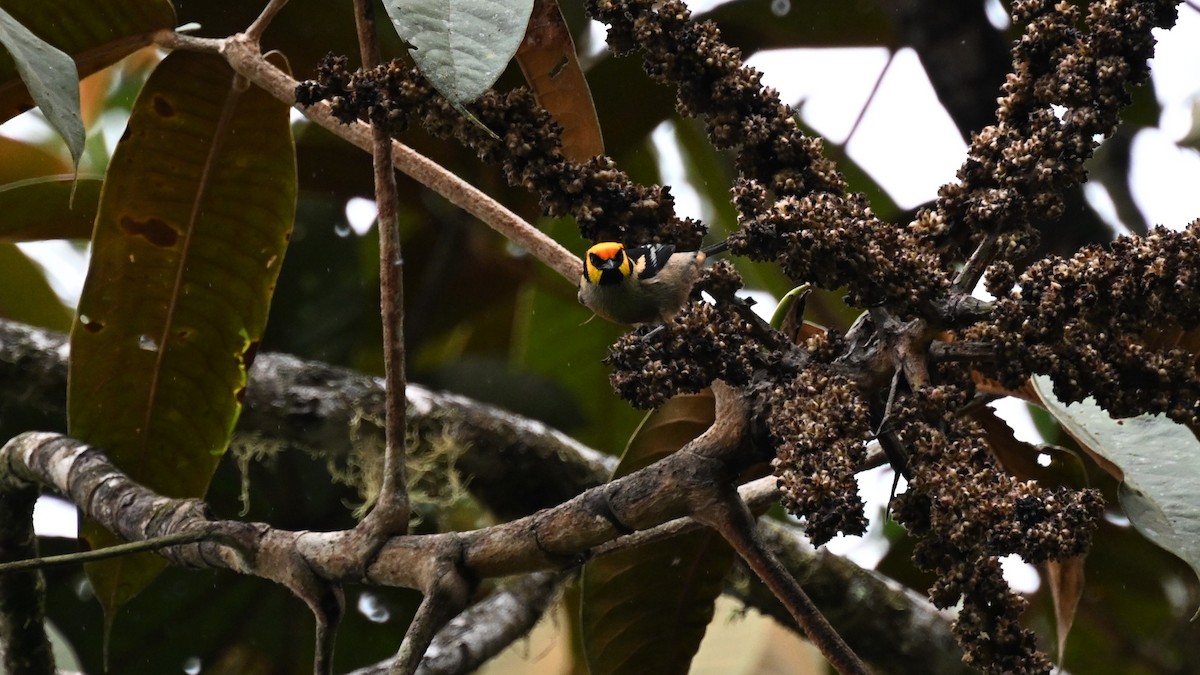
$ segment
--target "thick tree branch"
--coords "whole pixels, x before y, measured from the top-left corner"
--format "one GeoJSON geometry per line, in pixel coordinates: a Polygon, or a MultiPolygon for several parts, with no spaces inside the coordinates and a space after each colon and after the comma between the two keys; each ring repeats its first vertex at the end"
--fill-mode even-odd
{"type": "Polygon", "coordinates": [[[130,541],[207,528],[215,536],[212,541],[163,549],[161,553],[178,565],[200,568],[222,568],[275,580],[296,591],[310,583],[309,575],[328,582],[355,581],[418,589],[430,589],[445,573],[447,563],[480,579],[550,569],[566,569],[588,559],[594,547],[622,535],[613,517],[625,526],[643,530],[689,513],[688,499],[726,472],[719,462],[687,452],[672,456],[644,470],[591,489],[561,505],[512,522],[468,532],[391,538],[361,576],[347,554],[359,534],[352,530],[335,532],[292,532],[257,523],[210,519],[202,502],[162,497],[128,479],[94,447],[59,434],[30,431],[11,440],[0,451],[0,466],[9,467],[11,476],[31,484],[45,484],[69,496],[88,516],[130,541]]]}
{"type": "MultiPolygon", "coordinates": [[[[459,396],[434,392],[410,383],[408,391],[409,413],[414,428],[436,435],[451,434],[454,442],[468,448],[455,464],[458,471],[473,477],[469,485],[474,495],[502,519],[517,518],[539,508],[556,505],[606,481],[615,466],[615,459],[597,452],[544,425],[459,396]]],[[[379,379],[281,354],[261,353],[251,369],[239,433],[249,433],[327,458],[354,452],[355,441],[376,442],[362,434],[382,436],[381,430],[369,426],[356,437],[352,431],[356,419],[381,417],[383,406],[383,386],[379,379]]],[[[34,425],[55,429],[63,429],[67,348],[65,335],[0,320],[0,414],[7,436],[34,425]]],[[[814,598],[838,630],[853,626],[852,646],[866,642],[885,651],[882,658],[869,651],[862,652],[875,665],[908,658],[915,644],[893,641],[888,635],[917,620],[896,615],[899,626],[833,585],[846,573],[836,571],[852,564],[825,554],[814,564],[812,550],[793,537],[767,538],[767,543],[792,571],[804,570],[803,578],[832,579],[819,583],[814,598]],[[804,568],[793,566],[809,560],[804,568]]],[[[615,539],[594,548],[595,555],[700,525],[689,519],[678,519],[653,530],[615,539]]],[[[772,502],[777,497],[772,478],[744,485],[743,498],[754,507],[772,502]]],[[[949,633],[946,620],[924,602],[910,610],[933,626],[931,636],[949,633]]],[[[874,577],[854,581],[883,594],[892,592],[874,577]]],[[[752,604],[770,612],[769,593],[757,596],[752,604]]]]}

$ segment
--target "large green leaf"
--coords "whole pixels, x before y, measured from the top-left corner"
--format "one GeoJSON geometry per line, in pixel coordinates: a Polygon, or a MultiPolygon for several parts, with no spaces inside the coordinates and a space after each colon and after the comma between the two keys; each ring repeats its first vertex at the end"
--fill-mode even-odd
{"type": "Polygon", "coordinates": [[[534,4],[533,0],[385,0],[384,5],[399,35],[413,45],[412,56],[421,72],[441,94],[453,103],[464,104],[474,100],[496,81],[514,55],[524,36],[534,4]]]}
{"type": "MultiPolygon", "coordinates": [[[[150,43],[155,32],[175,26],[175,13],[169,0],[0,0],[0,8],[39,37],[73,58],[79,77],[84,77],[114,63],[135,50],[150,43]]],[[[28,90],[19,76],[14,59],[0,52],[0,121],[6,120],[30,108],[33,102],[28,90]]]]}
{"type": "MultiPolygon", "coordinates": [[[[725,577],[733,561],[733,551],[717,533],[707,528],[601,557],[585,565],[581,581],[581,622],[584,649],[591,674],[619,673],[623,675],[687,673],[710,620],[725,577]]],[[[678,396],[647,417],[624,454],[615,476],[630,474],[674,452],[708,428],[714,419],[713,396],[708,392],[678,396]]]]}
{"type": "Polygon", "coordinates": [[[80,111],[79,76],[70,56],[37,36],[0,7],[0,45],[6,50],[29,93],[50,124],[65,141],[73,159],[77,164],[83,152],[85,132],[80,111]]]}
{"type": "MultiPolygon", "coordinates": [[[[294,218],[296,197],[295,157],[287,106],[255,88],[242,91],[224,60],[212,55],[175,52],[159,65],[135,103],[125,136],[114,152],[102,193],[93,244],[93,256],[72,334],[68,403],[69,428],[73,436],[105,448],[116,463],[134,479],[172,498],[203,496],[237,418],[248,369],[264,329],[269,303],[294,218]]],[[[91,567],[92,582],[106,609],[114,609],[153,578],[155,557],[124,558],[91,567]]],[[[91,524],[83,529],[93,547],[110,541],[104,531],[91,524]]]]}
{"type": "Polygon", "coordinates": [[[1200,509],[1197,505],[1196,487],[1200,482],[1200,443],[1188,427],[1176,423],[1165,417],[1145,415],[1117,420],[1113,419],[1090,398],[1065,406],[1053,396],[1050,378],[1038,375],[1033,382],[1044,405],[1082,446],[1116,465],[1124,475],[1119,490],[1120,502],[1132,524],[1150,541],[1180,557],[1200,576],[1200,509]]]}
{"type": "Polygon", "coordinates": [[[91,236],[102,184],[100,178],[82,178],[77,181],[71,176],[52,176],[43,178],[35,178],[0,186],[0,241],[33,241],[57,239],[87,239],[91,236]]]}

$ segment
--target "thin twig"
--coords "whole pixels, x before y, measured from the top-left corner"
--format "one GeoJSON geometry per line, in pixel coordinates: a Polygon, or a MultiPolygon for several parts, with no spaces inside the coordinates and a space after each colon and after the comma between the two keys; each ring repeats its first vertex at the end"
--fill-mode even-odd
{"type": "Polygon", "coordinates": [[[855,133],[857,132],[864,118],[867,111],[876,98],[881,88],[882,82],[896,59],[897,52],[893,50],[889,52],[889,56],[883,68],[877,77],[870,93],[866,101],[862,105],[854,122],[845,139],[841,144],[842,148],[848,146],[855,133]]]}
{"type": "Polygon", "coordinates": [[[270,0],[267,5],[256,19],[247,29],[245,33],[247,37],[257,43],[261,41],[261,37],[277,13],[287,4],[287,0],[270,0]]]}
{"type": "Polygon", "coordinates": [[[993,343],[973,342],[936,342],[930,346],[929,352],[931,359],[937,362],[965,361],[974,362],[989,362],[997,359],[997,348],[993,343]]]}
{"type": "Polygon", "coordinates": [[[414,675],[437,634],[466,607],[469,601],[471,590],[460,572],[448,564],[442,574],[431,583],[407,631],[401,646],[391,666],[389,675],[414,675]]]}
{"type": "MultiPolygon", "coordinates": [[[[374,185],[377,205],[380,254],[381,309],[386,391],[384,468],[377,502],[362,523],[366,531],[376,534],[380,546],[388,536],[406,534],[410,510],[406,483],[405,454],[406,419],[403,284],[403,262],[398,221],[398,195],[391,155],[391,138],[383,128],[372,125],[374,185]]],[[[368,0],[354,0],[355,19],[363,66],[366,70],[376,67],[381,59],[376,33],[372,2],[368,0]]]]}
{"type": "Polygon", "coordinates": [[[868,669],[812,602],[798,583],[758,538],[754,517],[737,494],[732,492],[721,501],[717,508],[696,513],[694,517],[699,518],[718,531],[788,610],[805,632],[806,636],[821,652],[834,668],[841,674],[869,675],[868,669]]]}
{"type": "MultiPolygon", "coordinates": [[[[532,630],[558,597],[562,586],[576,571],[537,571],[505,586],[468,608],[448,623],[435,637],[417,669],[418,675],[447,675],[476,672],[483,664],[532,630]]],[[[388,675],[397,664],[398,657],[392,657],[378,663],[352,672],[347,675],[388,675]]]]}
{"type": "Polygon", "coordinates": [[[988,233],[960,271],[953,283],[953,290],[962,293],[970,293],[983,276],[987,267],[992,261],[998,251],[998,236],[994,233],[988,233]]]}
{"type": "Polygon", "coordinates": [[[214,538],[214,532],[201,530],[183,532],[134,542],[125,543],[94,550],[68,554],[32,558],[4,563],[0,563],[0,574],[10,573],[33,569],[45,569],[82,564],[149,551],[154,551],[172,546],[188,544],[214,538]]]}

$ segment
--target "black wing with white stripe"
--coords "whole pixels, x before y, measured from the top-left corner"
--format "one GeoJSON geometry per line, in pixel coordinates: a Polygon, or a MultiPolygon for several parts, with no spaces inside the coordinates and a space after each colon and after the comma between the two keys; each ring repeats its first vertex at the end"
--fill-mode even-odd
{"type": "Polygon", "coordinates": [[[638,278],[643,280],[651,278],[658,274],[668,263],[676,248],[674,244],[652,244],[633,247],[627,251],[632,261],[644,260],[644,266],[638,270],[638,278]]]}

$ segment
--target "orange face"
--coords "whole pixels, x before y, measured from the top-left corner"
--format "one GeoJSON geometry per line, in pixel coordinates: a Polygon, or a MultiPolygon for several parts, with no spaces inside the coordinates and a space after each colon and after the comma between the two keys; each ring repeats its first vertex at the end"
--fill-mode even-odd
{"type": "Polygon", "coordinates": [[[590,283],[597,285],[607,285],[619,283],[624,279],[629,277],[632,272],[631,262],[625,252],[625,248],[622,244],[615,242],[601,242],[591,247],[584,257],[585,273],[590,283]]]}

